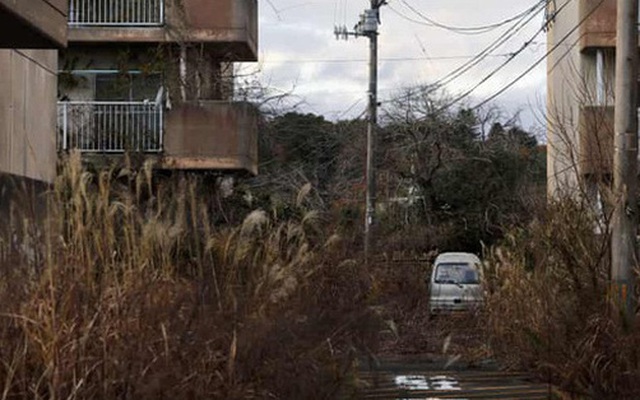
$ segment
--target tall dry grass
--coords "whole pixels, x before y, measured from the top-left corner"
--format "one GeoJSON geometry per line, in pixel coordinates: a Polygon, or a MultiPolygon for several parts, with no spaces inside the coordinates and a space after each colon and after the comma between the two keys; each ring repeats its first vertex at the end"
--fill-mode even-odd
{"type": "Polygon", "coordinates": [[[32,219],[21,200],[13,203],[12,226],[4,225],[0,263],[0,399],[82,399],[211,398],[238,399],[261,398],[333,398],[344,389],[354,367],[356,349],[366,349],[374,339],[370,323],[375,323],[367,309],[368,277],[361,264],[342,259],[339,238],[323,231],[322,216],[304,208],[304,190],[292,205],[299,210],[300,219],[282,221],[262,210],[251,211],[240,226],[219,226],[202,181],[186,177],[155,180],[149,164],[138,170],[127,166],[91,173],[83,168],[77,154],[62,165],[60,177],[47,197],[48,217],[32,219]]]}
{"type": "Polygon", "coordinates": [[[485,313],[481,316],[492,351],[507,365],[534,371],[542,378],[558,385],[566,391],[580,398],[640,398],[640,329],[622,326],[612,314],[607,295],[610,256],[608,230],[595,234],[596,221],[588,206],[568,201],[548,206],[535,221],[526,227],[514,230],[505,244],[489,252],[487,259],[487,295],[485,313]]]}

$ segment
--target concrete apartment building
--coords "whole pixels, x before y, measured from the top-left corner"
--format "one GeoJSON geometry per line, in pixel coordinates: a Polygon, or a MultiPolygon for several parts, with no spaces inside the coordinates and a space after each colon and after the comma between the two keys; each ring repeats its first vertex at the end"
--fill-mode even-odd
{"type": "Polygon", "coordinates": [[[600,197],[598,183],[610,183],[613,163],[613,116],[615,68],[616,0],[558,0],[549,2],[548,16],[549,20],[548,49],[556,48],[547,60],[547,119],[548,159],[547,164],[548,192],[551,197],[583,195],[595,200],[600,197]]]}
{"type": "Polygon", "coordinates": [[[114,156],[130,151],[154,159],[156,168],[173,170],[238,171],[257,174],[257,111],[248,103],[234,101],[233,74],[234,62],[257,60],[258,34],[257,0],[66,0],[68,4],[68,48],[60,53],[58,64],[57,142],[60,151],[79,150],[86,159],[114,156]]]}
{"type": "Polygon", "coordinates": [[[0,176],[18,176],[34,182],[51,182],[55,176],[56,164],[56,148],[55,135],[56,115],[57,49],[66,46],[67,9],[68,0],[0,0],[0,24],[4,33],[0,36],[0,176]]]}

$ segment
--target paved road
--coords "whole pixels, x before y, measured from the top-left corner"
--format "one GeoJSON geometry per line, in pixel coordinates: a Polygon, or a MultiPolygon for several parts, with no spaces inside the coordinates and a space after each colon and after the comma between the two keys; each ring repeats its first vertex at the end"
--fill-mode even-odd
{"type": "Polygon", "coordinates": [[[415,363],[382,362],[380,366],[372,369],[362,371],[361,377],[365,383],[360,398],[367,399],[421,399],[426,400],[449,399],[552,399],[549,385],[533,382],[522,374],[500,371],[491,366],[471,369],[462,367],[444,368],[443,362],[415,363]]]}

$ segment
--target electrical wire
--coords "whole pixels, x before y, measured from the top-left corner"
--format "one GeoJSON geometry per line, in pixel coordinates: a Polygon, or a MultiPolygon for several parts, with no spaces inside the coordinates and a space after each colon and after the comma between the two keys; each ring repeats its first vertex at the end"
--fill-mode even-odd
{"type": "MultiPolygon", "coordinates": [[[[369,60],[365,58],[360,59],[290,59],[268,60],[262,61],[263,64],[276,64],[281,63],[294,64],[317,63],[353,63],[368,62],[369,60]]],[[[450,60],[471,59],[476,57],[478,55],[452,55],[454,56],[412,57],[399,57],[379,58],[378,60],[382,62],[400,62],[423,61],[446,60],[450,60]]],[[[512,53],[503,53],[488,55],[490,57],[494,57],[498,58],[510,56],[512,53]]]]}
{"type": "MultiPolygon", "coordinates": [[[[440,111],[447,109],[465,99],[479,87],[490,79],[512,61],[527,48],[531,45],[540,34],[546,30],[546,26],[542,25],[530,39],[526,42],[504,62],[484,77],[472,87],[460,95],[450,102],[441,107],[440,111]]],[[[557,11],[558,14],[563,11],[565,7],[569,4],[571,0],[567,0],[557,11]]],[[[535,67],[535,66],[524,73],[527,73],[535,67]]]]}
{"type": "MultiPolygon", "coordinates": [[[[536,16],[539,9],[531,10],[531,13],[523,16],[519,21],[506,31],[484,49],[473,59],[469,61],[442,77],[432,84],[435,88],[438,88],[446,85],[452,82],[479,64],[492,54],[491,53],[510,40],[533,20],[536,16]]],[[[569,0],[564,4],[566,5],[570,0],[569,0]]]]}
{"type": "MultiPolygon", "coordinates": [[[[534,19],[539,11],[545,6],[545,2],[543,1],[531,8],[523,15],[510,27],[497,38],[474,57],[440,78],[435,82],[429,84],[432,88],[429,93],[433,92],[447,85],[460,77],[489,57],[494,57],[491,53],[507,42],[511,39],[534,19]]],[[[567,5],[570,0],[567,0],[563,7],[567,5]]],[[[513,53],[509,53],[505,56],[509,56],[513,53]]]]}
{"type": "Polygon", "coordinates": [[[454,105],[466,98],[472,93],[479,87],[485,83],[510,63],[530,45],[533,40],[543,32],[545,28],[541,27],[533,36],[530,40],[526,41],[523,45],[506,60],[479,81],[469,89],[462,94],[458,96],[453,100],[442,107],[439,111],[449,108],[454,105]]]}
{"type": "MultiPolygon", "coordinates": [[[[498,97],[518,82],[542,62],[553,52],[577,30],[602,4],[605,0],[600,0],[597,6],[596,6],[580,20],[578,24],[569,31],[541,57],[516,78],[495,93],[472,108],[473,111],[481,107],[498,97]]],[[[571,49],[571,46],[562,57],[563,58],[568,54],[571,49]]]]}
{"type": "Polygon", "coordinates": [[[511,17],[499,22],[481,26],[465,27],[453,26],[441,23],[427,16],[422,12],[410,4],[405,0],[400,0],[402,4],[419,17],[425,21],[425,22],[414,19],[403,14],[391,6],[389,8],[402,17],[412,22],[427,26],[441,28],[455,33],[468,35],[483,34],[499,28],[530,14],[534,10],[538,8],[542,5],[546,4],[546,0],[539,0],[535,5],[524,11],[511,17]]]}
{"type": "Polygon", "coordinates": [[[278,20],[281,21],[282,21],[281,15],[280,12],[275,6],[271,0],[267,0],[268,5],[271,7],[273,11],[276,15],[278,20]]]}

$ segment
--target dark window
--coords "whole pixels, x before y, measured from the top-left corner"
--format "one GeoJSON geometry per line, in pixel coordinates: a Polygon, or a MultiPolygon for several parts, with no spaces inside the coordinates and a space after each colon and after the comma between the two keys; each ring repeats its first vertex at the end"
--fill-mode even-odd
{"type": "Polygon", "coordinates": [[[96,75],[95,100],[100,101],[131,101],[154,100],[162,83],[161,74],[126,74],[115,73],[111,74],[100,74],[96,75]]]}

